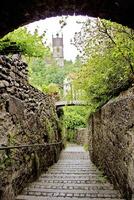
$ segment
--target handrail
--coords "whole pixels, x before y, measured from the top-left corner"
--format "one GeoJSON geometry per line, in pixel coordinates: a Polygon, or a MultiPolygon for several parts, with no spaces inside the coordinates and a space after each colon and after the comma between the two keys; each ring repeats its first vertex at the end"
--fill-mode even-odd
{"type": "Polygon", "coordinates": [[[60,144],[63,142],[64,138],[61,140],[62,141],[51,143],[37,144],[24,145],[14,146],[8,146],[4,145],[2,146],[1,144],[0,149],[0,150],[4,150],[13,149],[17,148],[15,149],[24,148],[32,147],[41,146],[49,146],[53,145],[60,144]]]}

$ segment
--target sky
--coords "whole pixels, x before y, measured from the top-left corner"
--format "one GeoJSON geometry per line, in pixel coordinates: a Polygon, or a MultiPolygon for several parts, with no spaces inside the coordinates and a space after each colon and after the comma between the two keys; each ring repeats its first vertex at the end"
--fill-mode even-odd
{"type": "MultiPolygon", "coordinates": [[[[74,61],[76,56],[78,55],[78,52],[74,45],[71,45],[70,40],[73,39],[75,32],[77,32],[81,30],[82,24],[76,22],[81,21],[87,21],[85,20],[89,17],[79,16],[68,16],[68,18],[66,20],[66,27],[65,25],[61,31],[61,26],[59,22],[62,18],[63,17],[57,17],[47,18],[44,20],[40,20],[32,23],[26,26],[30,32],[34,32],[34,31],[37,27],[38,29],[39,34],[42,34],[45,30],[46,32],[47,45],[51,48],[52,48],[52,35],[54,35],[55,36],[58,32],[59,34],[63,33],[64,52],[64,57],[66,60],[70,60],[74,61]]],[[[65,17],[64,15],[63,18],[65,17]]]]}

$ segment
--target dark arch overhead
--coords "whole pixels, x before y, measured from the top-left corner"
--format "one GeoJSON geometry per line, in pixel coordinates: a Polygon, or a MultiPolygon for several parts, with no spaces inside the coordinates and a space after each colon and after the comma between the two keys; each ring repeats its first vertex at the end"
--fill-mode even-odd
{"type": "Polygon", "coordinates": [[[134,9],[133,3],[134,5],[134,0],[1,0],[0,5],[0,36],[2,36],[12,30],[18,27],[40,19],[45,19],[46,17],[50,17],[60,15],[73,15],[74,13],[77,15],[86,15],[96,17],[104,18],[121,23],[121,24],[126,25],[132,28],[134,28],[134,20],[133,22],[134,16],[133,17],[134,9]]]}

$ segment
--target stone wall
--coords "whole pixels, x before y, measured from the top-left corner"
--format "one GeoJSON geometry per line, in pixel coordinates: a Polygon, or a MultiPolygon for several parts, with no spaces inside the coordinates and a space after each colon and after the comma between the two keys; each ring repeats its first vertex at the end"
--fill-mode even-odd
{"type": "MultiPolygon", "coordinates": [[[[10,59],[4,56],[0,56],[0,145],[14,146],[16,145],[41,143],[48,143],[61,140],[61,135],[59,130],[58,119],[52,99],[49,96],[42,93],[28,84],[28,76],[27,64],[19,60],[15,59],[10,59]]],[[[49,166],[58,160],[59,154],[61,150],[61,145],[52,145],[54,146],[34,147],[14,149],[7,151],[0,151],[0,196],[2,200],[13,200],[15,195],[20,192],[29,180],[33,179],[43,170],[47,170],[48,166],[49,166]]]]}
{"type": "Polygon", "coordinates": [[[89,136],[90,153],[92,161],[100,168],[101,168],[114,184],[121,192],[124,197],[129,200],[132,199],[132,193],[134,196],[134,87],[127,91],[122,93],[116,98],[110,101],[97,112],[91,116],[89,124],[89,136]]]}
{"type": "Polygon", "coordinates": [[[6,33],[10,32],[19,27],[41,19],[45,19],[45,18],[58,16],[67,15],[80,15],[104,18],[109,19],[128,26],[132,28],[134,28],[133,17],[134,19],[133,12],[133,0],[127,0],[127,2],[122,0],[115,1],[111,0],[107,1],[101,0],[84,0],[80,1],[72,0],[68,0],[64,1],[64,0],[59,1],[53,0],[49,1],[43,0],[30,0],[26,1],[22,0],[17,1],[17,0],[8,1],[4,0],[1,0],[0,13],[0,36],[4,36],[6,33]]]}
{"type": "Polygon", "coordinates": [[[88,145],[88,132],[87,128],[80,128],[76,130],[76,143],[82,145],[88,145]]]}

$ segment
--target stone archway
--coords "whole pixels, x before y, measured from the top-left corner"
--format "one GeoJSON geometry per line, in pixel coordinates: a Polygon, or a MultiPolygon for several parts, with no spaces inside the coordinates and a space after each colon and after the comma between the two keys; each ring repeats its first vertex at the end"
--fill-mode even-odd
{"type": "Polygon", "coordinates": [[[8,3],[8,0],[3,0],[1,1],[0,10],[0,35],[1,37],[7,33],[18,27],[40,19],[45,19],[46,17],[50,17],[60,15],[74,15],[72,14],[81,15],[85,15],[109,19],[128,26],[132,28],[134,27],[133,16],[133,0],[126,0],[128,1],[122,0],[82,0],[84,1],[78,0],[30,0],[26,1],[22,0],[10,0],[8,3]]]}

